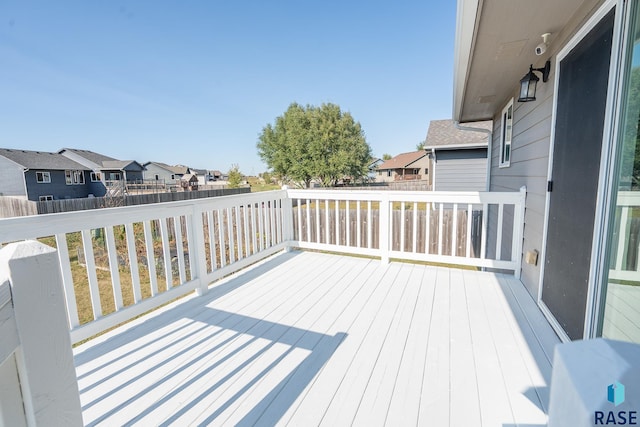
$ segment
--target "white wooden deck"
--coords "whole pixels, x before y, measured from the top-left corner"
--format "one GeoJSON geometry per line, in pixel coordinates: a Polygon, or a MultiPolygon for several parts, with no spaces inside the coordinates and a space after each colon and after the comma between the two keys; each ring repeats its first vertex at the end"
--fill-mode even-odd
{"type": "Polygon", "coordinates": [[[553,345],[559,341],[519,281],[507,275],[398,263],[382,267],[377,260],[304,252],[280,254],[219,284],[203,297],[180,301],[76,348],[75,357],[85,425],[319,425],[532,426],[545,424],[553,345]]]}
{"type": "MultiPolygon", "coordinates": [[[[625,285],[613,283],[609,283],[608,287],[603,327],[603,336],[607,338],[625,341],[640,342],[640,309],[640,286],[636,285],[625,285]]],[[[635,283],[638,283],[637,276],[635,283]]]]}

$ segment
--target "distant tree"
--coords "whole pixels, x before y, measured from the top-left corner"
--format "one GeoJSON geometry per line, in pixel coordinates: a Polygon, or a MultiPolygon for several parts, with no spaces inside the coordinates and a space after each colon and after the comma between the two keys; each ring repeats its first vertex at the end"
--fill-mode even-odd
{"type": "Polygon", "coordinates": [[[354,120],[350,113],[341,111],[339,106],[332,104],[323,104],[319,107],[309,105],[305,107],[293,102],[282,116],[277,117],[274,125],[267,124],[260,135],[257,146],[259,155],[276,175],[280,175],[285,182],[289,180],[307,187],[313,178],[319,180],[323,186],[333,186],[342,178],[349,177],[355,180],[367,175],[371,150],[366,141],[360,124],[354,120]]]}
{"type": "Polygon", "coordinates": [[[382,160],[386,161],[391,159],[393,157],[389,154],[385,153],[384,155],[383,153],[382,160]]]}
{"type": "Polygon", "coordinates": [[[239,169],[239,165],[237,164],[233,164],[228,172],[228,187],[231,188],[238,188],[240,185],[242,181],[242,175],[239,169]]]}
{"type": "Polygon", "coordinates": [[[416,151],[420,151],[423,150],[426,144],[426,140],[424,141],[420,141],[422,142],[417,143],[416,147],[416,151]]]}

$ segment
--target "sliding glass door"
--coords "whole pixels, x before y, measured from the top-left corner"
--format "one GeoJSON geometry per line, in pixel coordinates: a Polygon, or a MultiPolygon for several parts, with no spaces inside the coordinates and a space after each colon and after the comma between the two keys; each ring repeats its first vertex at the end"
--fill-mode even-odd
{"type": "Polygon", "coordinates": [[[621,124],[619,128],[619,147],[616,178],[614,188],[612,219],[608,237],[607,254],[608,278],[603,285],[603,315],[600,323],[601,327],[599,333],[602,337],[640,343],[640,20],[638,11],[640,4],[636,3],[630,16],[628,49],[626,63],[623,68],[624,79],[622,97],[621,124]]]}

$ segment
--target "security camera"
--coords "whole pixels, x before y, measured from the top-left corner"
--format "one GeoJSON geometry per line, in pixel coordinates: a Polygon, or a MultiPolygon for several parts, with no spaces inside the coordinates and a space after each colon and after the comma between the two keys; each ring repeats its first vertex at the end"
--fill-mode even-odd
{"type": "Polygon", "coordinates": [[[541,36],[543,38],[543,42],[537,45],[535,49],[535,54],[539,56],[544,54],[546,51],[548,47],[548,37],[552,34],[548,33],[546,33],[541,36]]]}
{"type": "Polygon", "coordinates": [[[535,54],[539,56],[544,54],[546,52],[547,48],[547,44],[545,43],[541,43],[535,47],[535,54]]]}

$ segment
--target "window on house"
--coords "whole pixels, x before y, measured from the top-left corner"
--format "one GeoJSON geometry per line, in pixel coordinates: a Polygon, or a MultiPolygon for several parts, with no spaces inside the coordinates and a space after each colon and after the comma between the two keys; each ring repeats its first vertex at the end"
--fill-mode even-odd
{"type": "Polygon", "coordinates": [[[420,171],[420,169],[413,169],[413,173],[414,175],[418,175],[420,171]]]}
{"type": "Polygon", "coordinates": [[[100,172],[91,172],[90,175],[91,182],[100,182],[101,180],[101,176],[100,172]]]}
{"type": "Polygon", "coordinates": [[[392,176],[392,172],[391,170],[387,170],[387,177],[391,177],[392,176]]]}
{"type": "Polygon", "coordinates": [[[513,99],[511,99],[507,106],[503,109],[501,119],[501,128],[500,151],[500,160],[499,167],[508,167],[510,164],[511,147],[513,116],[513,99]]]}
{"type": "Polygon", "coordinates": [[[172,174],[171,177],[172,181],[173,180],[175,179],[175,175],[172,174]]]}
{"type": "Polygon", "coordinates": [[[36,174],[36,179],[38,183],[50,183],[51,181],[50,172],[46,171],[37,171],[36,174]]]}
{"type": "Polygon", "coordinates": [[[159,176],[157,173],[155,176],[155,180],[159,180],[159,176]]]}
{"type": "Polygon", "coordinates": [[[42,196],[39,196],[39,201],[53,201],[53,196],[51,195],[46,195],[42,196]]]}
{"type": "Polygon", "coordinates": [[[84,178],[84,173],[83,171],[71,170],[66,170],[65,173],[65,181],[67,185],[76,185],[83,184],[85,183],[84,178]]]}

